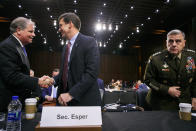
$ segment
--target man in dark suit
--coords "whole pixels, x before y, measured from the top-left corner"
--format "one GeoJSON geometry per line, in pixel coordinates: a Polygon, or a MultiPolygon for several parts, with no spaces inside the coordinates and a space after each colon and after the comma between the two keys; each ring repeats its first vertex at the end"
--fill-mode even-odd
{"type": "Polygon", "coordinates": [[[81,22],[79,18],[76,14],[72,13],[63,13],[59,18],[59,32],[61,32],[63,38],[66,38],[67,41],[65,47],[64,46],[62,57],[63,59],[60,71],[59,77],[58,100],[59,104],[63,105],[80,106],[97,106],[101,105],[101,99],[99,90],[97,82],[99,67],[100,56],[99,54],[98,47],[94,38],[79,33],[81,22]],[[67,56],[68,53],[68,58],[67,56]]]}
{"type": "Polygon", "coordinates": [[[193,109],[196,110],[196,67],[195,69],[196,54],[194,50],[184,49],[186,40],[185,39],[185,34],[181,31],[176,29],[171,31],[167,34],[167,38],[166,43],[167,49],[160,52],[156,53],[150,57],[147,65],[146,70],[144,77],[145,83],[151,88],[148,93],[146,99],[147,97],[147,102],[151,105],[153,110],[179,110],[179,103],[192,103],[193,109]]]}
{"type": "Polygon", "coordinates": [[[27,98],[31,97],[31,94],[39,89],[39,86],[46,87],[47,87],[53,83],[53,80],[46,76],[44,76],[40,78],[32,77],[28,74],[30,74],[30,67],[26,51],[25,50],[24,46],[28,44],[28,43],[32,43],[32,39],[35,37],[34,30],[34,22],[33,22],[29,19],[27,19],[23,17],[18,17],[11,22],[10,27],[10,31],[11,35],[6,39],[2,42],[0,44],[0,98],[0,112],[5,111],[7,111],[7,107],[13,95],[19,96],[20,101],[24,104],[24,100],[27,98]]]}

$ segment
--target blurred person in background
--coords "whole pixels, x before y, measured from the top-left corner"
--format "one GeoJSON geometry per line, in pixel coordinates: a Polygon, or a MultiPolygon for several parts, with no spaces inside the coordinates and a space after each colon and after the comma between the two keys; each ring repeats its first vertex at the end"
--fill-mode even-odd
{"type": "MultiPolygon", "coordinates": [[[[52,101],[56,101],[57,92],[58,88],[59,87],[55,85],[58,85],[54,83],[54,85],[50,86],[47,88],[43,88],[42,92],[42,96],[44,100],[52,102],[52,101]]],[[[60,69],[56,68],[52,71],[52,76],[53,78],[57,76],[58,76],[59,72],[59,70],[60,69]]]]}

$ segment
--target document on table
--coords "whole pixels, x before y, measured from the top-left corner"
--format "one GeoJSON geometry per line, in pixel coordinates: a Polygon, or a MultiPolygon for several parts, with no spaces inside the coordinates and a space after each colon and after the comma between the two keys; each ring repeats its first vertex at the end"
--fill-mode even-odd
{"type": "Polygon", "coordinates": [[[192,116],[196,117],[196,113],[191,113],[192,116]]]}

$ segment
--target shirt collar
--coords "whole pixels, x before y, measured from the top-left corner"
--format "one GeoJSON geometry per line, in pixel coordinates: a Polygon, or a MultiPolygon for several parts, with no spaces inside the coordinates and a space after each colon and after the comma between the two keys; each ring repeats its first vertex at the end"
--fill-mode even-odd
{"type": "Polygon", "coordinates": [[[69,40],[72,46],[74,44],[77,37],[79,33],[79,32],[75,34],[71,39],[66,41],[67,44],[68,42],[69,40]]]}
{"type": "Polygon", "coordinates": [[[24,47],[21,41],[13,34],[12,34],[18,41],[20,43],[21,47],[24,47]]]}
{"type": "Polygon", "coordinates": [[[181,59],[181,57],[182,53],[179,53],[177,57],[180,59],[181,59]]]}
{"type": "Polygon", "coordinates": [[[182,56],[182,52],[181,52],[176,56],[177,55],[172,54],[167,50],[168,56],[172,59],[176,59],[174,58],[178,57],[180,60],[182,56]]]}

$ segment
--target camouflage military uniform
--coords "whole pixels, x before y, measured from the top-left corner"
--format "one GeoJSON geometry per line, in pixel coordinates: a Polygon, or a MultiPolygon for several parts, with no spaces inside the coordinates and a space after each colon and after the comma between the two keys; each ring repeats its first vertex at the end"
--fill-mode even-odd
{"type": "Polygon", "coordinates": [[[150,57],[147,65],[145,73],[144,78],[145,83],[151,88],[147,95],[146,99],[149,104],[151,105],[153,110],[177,110],[178,108],[178,104],[181,102],[191,103],[191,97],[196,97],[196,70],[195,68],[196,54],[194,51],[186,49],[185,49],[183,50],[182,50],[180,62],[178,67],[177,67],[173,56],[166,50],[156,53],[150,57]],[[181,94],[179,98],[175,98],[171,96],[168,93],[168,88],[172,86],[180,86],[181,88],[180,87],[181,94]]]}

